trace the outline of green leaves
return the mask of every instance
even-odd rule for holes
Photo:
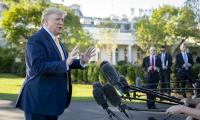
[[[199,38],[199,31],[197,28],[197,22],[195,22],[195,15],[192,10],[192,9],[188,7],[177,8],[170,6],[166,5],[154,10],[152,16],[149,17],[145,16],[138,20],[135,27],[136,31],[136,35],[139,46],[145,50],[148,50],[151,45],[158,47],[165,44],[166,45],[172,45],[176,43],[176,42],[184,39],[184,40],[190,37]]]
[[[53,4],[51,3],[47,0],[20,0],[12,1],[8,0],[6,1],[7,3],[9,8],[4,10],[0,23],[4,34],[4,38],[15,47],[23,54],[25,44],[30,36],[40,29],[41,25],[41,19],[42,11],[46,8],[51,6],[55,6],[60,8],[67,12],[67,17],[65,18],[63,35],[61,35],[61,38],[69,49],[75,46],[76,45],[78,45],[80,49],[81,50],[85,49],[92,45],[93,45],[92,40],[89,34],[84,31],[80,23],[80,18],[73,13],[70,9],[65,6]]]

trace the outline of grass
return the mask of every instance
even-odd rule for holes
[[[12,100],[12,101],[16,100],[19,92],[21,88],[22,83],[23,85],[24,78],[9,74],[0,74],[0,100]],[[75,84],[73,84],[73,87],[72,100],[79,101],[90,101],[95,99],[93,99],[92,90],[92,85]],[[144,102],[139,100],[134,100],[134,102],[140,102],[138,103]],[[146,98],[146,96],[144,96],[140,98]],[[140,95],[142,94],[140,93],[139,93]],[[128,100],[127,101],[128,103]]]
[[[16,75],[6,74],[0,74],[0,100],[16,100],[19,92],[21,88],[22,83],[23,85],[24,78],[15,76]],[[92,91],[92,87],[93,86],[89,85],[73,84],[73,88],[72,99],[75,100],[93,100]]]

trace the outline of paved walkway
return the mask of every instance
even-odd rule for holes
[[[94,102],[83,102],[73,101],[71,105],[70,106],[59,119],[60,120],[109,120],[105,111],[99,106]],[[19,110],[15,109],[13,109],[13,102],[9,101],[0,100],[0,120],[23,120],[23,112]],[[167,115],[163,113],[159,113],[141,112],[131,111],[130,114],[132,114],[132,118],[129,120],[163,120],[166,116]],[[172,117],[167,120],[184,120],[184,117],[182,116],[172,116]],[[126,117],[115,108],[112,108],[112,109],[117,115],[125,118]],[[132,106],[141,108],[145,108],[145,105],[143,104],[129,104]],[[159,108],[165,109],[168,106],[163,106]],[[150,119],[150,117],[153,117],[157,119]],[[129,119],[124,119],[127,120]]]

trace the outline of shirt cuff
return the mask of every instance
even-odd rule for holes
[[[80,65],[84,68],[88,65],[86,64],[82,64],[80,60]]]

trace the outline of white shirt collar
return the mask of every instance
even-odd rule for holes
[[[49,33],[53,40],[55,40],[56,37],[53,35],[54,34],[50,32],[46,26],[43,26],[44,29]]]

